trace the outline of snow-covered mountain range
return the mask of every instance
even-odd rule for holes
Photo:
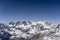
[[[0,40],[60,40],[60,24],[54,24],[42,21],[38,22],[28,21],[24,21],[12,22],[12,21],[7,24],[0,23]]]

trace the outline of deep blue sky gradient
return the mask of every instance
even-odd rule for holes
[[[38,21],[46,21],[56,23],[60,23],[60,1],[58,0],[0,0],[0,22],[5,22],[14,21],[25,20]]]

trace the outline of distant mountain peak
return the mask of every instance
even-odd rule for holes
[[[60,40],[60,37],[59,36],[60,36],[60,24],[57,25],[56,24],[49,23],[44,21],[40,21],[40,22],[33,22],[33,21],[17,21],[17,22],[13,22],[13,21],[9,22],[9,24],[3,24],[3,23],[0,23],[0,38],[1,40],[6,39],[8,40],[9,39],[9,40],[17,40],[18,39],[18,40],[28,40],[29,39],[29,40],[37,40],[42,37],[42,36],[43,40]],[[52,39],[51,37],[55,37],[55,38]],[[55,37],[57,35],[57,37]],[[50,39],[47,39],[50,38]],[[37,38],[37,37],[39,37]],[[6,34],[6,35],[5,34]],[[49,35],[49,36],[48,36]],[[6,37],[5,37],[6,36]],[[48,38],[47,37],[48,37]],[[7,38],[8,38],[8,39]],[[10,38],[10,39],[9,38]],[[59,38],[59,39],[58,39]]]

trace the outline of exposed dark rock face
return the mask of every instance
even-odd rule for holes
[[[49,26],[51,25],[51,23],[45,22],[46,25]]]
[[[23,21],[22,24],[27,25],[27,22],[25,21]]]
[[[0,28],[4,28],[6,26],[2,23],[0,23]]]
[[[60,28],[60,24],[58,24],[56,28]]]
[[[17,21],[16,24],[17,25],[21,24],[21,22],[19,21]]]
[[[32,22],[30,21],[27,22],[30,24],[32,24]]]
[[[12,35],[7,32],[2,33],[4,34],[0,34],[0,36],[1,40],[10,40],[10,38]]]
[[[10,24],[8,25],[14,25],[16,23],[12,21],[8,23]]]

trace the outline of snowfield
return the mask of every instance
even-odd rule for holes
[[[40,21],[42,22],[38,22],[26,21],[21,21],[23,22],[17,21],[19,22],[11,22],[7,24],[0,23],[0,40],[60,40],[60,24],[54,24],[46,22]]]

